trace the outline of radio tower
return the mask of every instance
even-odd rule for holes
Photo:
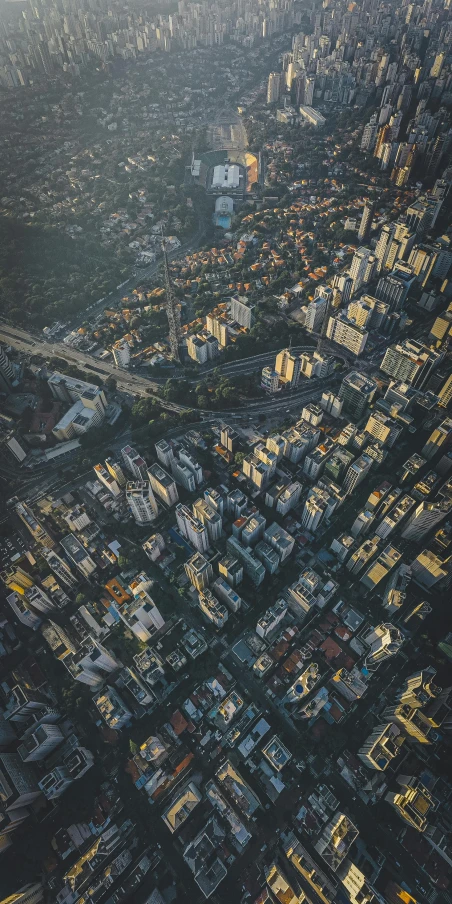
[[[177,300],[175,296],[169,269],[168,258],[166,248],[166,244],[162,229],[162,246],[166,296],[166,310],[169,328],[169,340],[172,358],[176,361],[180,362],[179,346],[181,341],[180,309]]]

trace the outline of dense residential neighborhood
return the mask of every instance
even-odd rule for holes
[[[197,902],[269,904],[451,904],[452,554],[452,221],[451,24],[449,3],[250,2],[164,4],[121,8],[112,0],[43,2],[0,6],[1,171],[0,226],[0,483],[4,504],[0,521],[0,863],[0,900],[6,904],[97,904]]]

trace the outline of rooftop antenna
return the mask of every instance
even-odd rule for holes
[[[180,354],[179,349],[181,338],[180,309],[174,291],[171,277],[169,269],[168,257],[166,247],[166,241],[163,232],[163,226],[161,226],[161,234],[166,297],[166,311],[169,328],[169,340],[172,358],[176,361],[180,363]]]

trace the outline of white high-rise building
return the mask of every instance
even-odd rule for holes
[[[368,333],[365,328],[354,323],[348,319],[343,311],[338,316],[329,318],[326,333],[327,338],[336,343],[346,348],[357,356],[361,355],[365,348],[368,337]]]
[[[207,527],[196,517],[192,513],[188,507],[178,503],[176,510],[176,518],[179,530],[182,534],[198,552],[204,553],[208,550],[210,543]]]
[[[126,499],[135,520],[137,524],[142,525],[149,524],[157,517],[158,509],[154,494],[149,481],[137,481],[133,482],[128,482],[126,486]]]
[[[369,653],[366,657],[366,665],[376,665],[382,661],[396,654],[402,646],[404,639],[399,629],[390,623],[383,623],[374,628],[372,628],[368,634],[363,637],[363,641],[369,648]]]
[[[143,458],[130,446],[126,446],[120,451],[126,468],[136,480],[147,480],[147,465]]]
[[[376,270],[376,259],[371,249],[362,246],[357,249],[354,255],[351,263],[349,272],[353,282],[353,293],[357,292],[360,287],[371,280]]]

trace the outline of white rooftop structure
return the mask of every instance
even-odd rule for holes
[[[238,188],[240,183],[240,170],[238,165],[226,163],[225,165],[218,165],[214,167],[212,182],[212,187],[224,189]]]

